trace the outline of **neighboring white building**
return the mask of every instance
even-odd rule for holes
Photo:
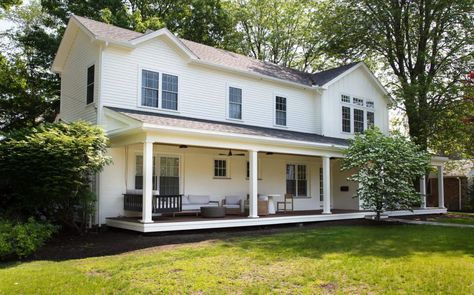
[[[155,231],[284,223],[356,218],[363,218],[368,212],[359,212],[359,202],[355,197],[357,184],[347,181],[348,173],[339,172],[340,160],[350,138],[372,125],[379,127],[385,134],[389,132],[388,108],[391,102],[386,90],[363,63],[356,63],[313,74],[305,73],[178,38],[166,29],[144,34],[124,29],[72,15],[54,61],[53,70],[61,75],[61,101],[59,118],[66,122],[85,120],[104,127],[112,143],[109,153],[114,162],[97,177],[98,206],[96,223],[143,231]],[[215,221],[169,222],[151,220],[154,213],[163,209],[163,199],[155,195],[200,195],[221,203],[225,196],[241,196],[242,200],[248,200],[249,217],[258,217],[258,194],[273,196],[273,204],[283,201],[285,193],[294,194],[294,212],[288,217],[242,218]],[[124,209],[124,196],[127,192],[140,198],[130,196]],[[113,217],[132,217],[138,215],[143,223],[130,219]],[[320,209],[329,214],[332,210],[341,214],[318,215]],[[431,209],[422,212],[433,213],[446,211]],[[305,215],[294,214],[299,210]]]

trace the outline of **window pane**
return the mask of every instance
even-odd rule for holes
[[[214,176],[217,177],[226,177],[227,175],[227,169],[226,160],[214,160]]]
[[[364,110],[354,109],[354,132],[359,133],[363,132],[364,130]]]
[[[374,108],[374,102],[372,101],[367,101],[366,103],[366,107],[370,108]]]
[[[374,112],[367,112],[367,127],[370,128],[374,126]]]
[[[353,103],[357,105],[363,106],[364,105],[363,100],[363,99],[358,98],[354,97],[353,99]]]
[[[94,65],[93,65],[89,67],[87,71],[87,84],[89,84],[94,83],[95,67]]]
[[[162,94],[162,108],[165,109],[177,110],[178,92],[178,77],[176,76],[167,74],[163,74],[162,77],[162,89],[163,87]]]
[[[351,112],[349,107],[342,106],[342,131],[345,132],[351,132]]]
[[[341,101],[345,103],[350,103],[350,97],[346,95],[341,95]]]
[[[179,194],[179,158],[171,157],[160,157],[160,194],[165,195],[175,195]]]
[[[237,119],[241,119],[242,117],[242,90],[238,88],[233,87],[229,87],[229,118]]]
[[[94,100],[94,92],[95,70],[95,66],[93,65],[87,69],[87,76],[86,95],[86,103],[89,104],[93,102]]]
[[[275,122],[277,125],[286,126],[286,108],[287,110],[286,102],[286,98],[284,97],[276,96],[275,113]]]
[[[145,70],[142,70],[142,105],[152,107],[158,108],[159,80],[159,73]]]

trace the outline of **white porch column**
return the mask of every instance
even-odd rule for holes
[[[253,150],[249,150],[249,207],[249,218],[258,218],[258,201],[257,203],[258,195],[258,152]]]
[[[143,144],[143,179],[142,216],[141,223],[149,223],[153,222],[152,217],[152,195],[153,161],[153,142],[146,140]]]
[[[323,214],[331,214],[330,201],[331,192],[330,191],[331,176],[330,165],[330,158],[326,156],[322,156],[323,172]]]
[[[444,167],[445,166],[442,165],[438,166],[438,207],[441,208],[445,208],[444,203],[444,179],[443,175]]]
[[[420,184],[419,182],[420,190],[421,200],[421,204],[420,208],[425,209],[426,209],[426,177],[424,174],[420,179]]]

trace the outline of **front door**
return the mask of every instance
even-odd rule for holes
[[[180,181],[179,177],[180,173],[179,169],[180,163],[179,157],[167,156],[160,156],[160,166],[159,185],[159,189],[160,195],[178,195],[180,192]]]

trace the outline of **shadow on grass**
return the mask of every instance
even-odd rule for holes
[[[179,245],[214,240],[222,241],[221,247],[237,248],[243,251],[250,251],[262,259],[284,257],[299,257],[318,258],[324,255],[334,253],[349,253],[355,256],[373,256],[387,258],[395,258],[409,255],[416,252],[425,253],[439,252],[448,255],[453,252],[474,256],[474,229],[411,225],[395,225],[362,220],[352,220],[308,224],[301,228],[291,225],[262,228],[247,228],[168,233],[164,234],[146,235],[134,232],[114,229],[99,233],[80,237],[76,236],[60,236],[41,249],[30,260],[45,260],[58,261],[121,254],[126,252],[154,247],[161,247],[169,249]],[[17,266],[19,262],[0,263],[0,269]]]

